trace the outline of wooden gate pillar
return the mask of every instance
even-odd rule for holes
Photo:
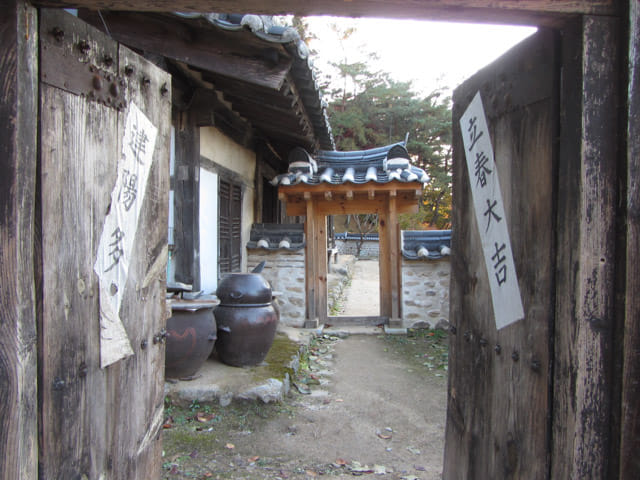
[[[399,256],[400,248],[400,231],[398,221],[398,215],[396,202],[397,196],[395,191],[391,190],[386,200],[383,210],[379,215],[379,251],[388,253],[388,261],[379,261],[380,283],[380,315],[389,318],[389,327],[399,327],[402,323],[401,305],[402,301],[401,288],[401,261]]]
[[[315,217],[315,207],[310,193],[306,192],[304,198],[306,204],[305,235],[306,239],[305,252],[305,285],[306,297],[305,328],[316,328],[318,325],[318,318],[316,308],[316,291],[317,286],[315,280],[317,277],[317,265],[315,261],[317,257],[315,240],[316,235],[315,231],[316,225],[313,220]]]
[[[327,292],[326,288],[327,274],[326,243],[327,239],[326,224],[326,216],[318,212],[310,193],[305,191],[304,196],[306,205],[305,236],[306,234],[305,263],[306,307],[305,328],[316,328],[320,323],[324,323],[327,318]]]
[[[8,0],[0,20],[0,56],[2,67],[0,71],[0,114],[0,169],[3,173],[0,187],[0,298],[2,337],[0,341],[0,454],[0,479],[33,479],[38,477],[37,415],[38,407],[36,380],[37,372],[36,311],[34,273],[34,233],[37,137],[37,80],[38,62],[37,57],[38,19],[36,10],[22,0]]]

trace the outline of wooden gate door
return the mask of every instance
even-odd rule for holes
[[[160,434],[163,412],[164,349],[162,332],[165,322],[165,302],[171,77],[161,70],[78,19],[61,10],[42,10],[40,20],[40,177],[39,216],[42,246],[38,318],[39,325],[40,479],[148,479],[160,477],[161,458]]]
[[[454,172],[451,302],[450,369],[444,474],[444,479],[548,479],[549,458],[551,355],[550,335],[553,330],[554,306],[554,143],[557,132],[557,97],[556,39],[553,32],[541,30],[468,80],[455,91],[453,100]],[[495,313],[506,305],[493,305],[488,276],[496,274],[492,266],[488,274],[479,229],[485,230],[488,221],[497,221],[490,210],[481,212],[482,225],[477,223],[470,182],[482,182],[482,174],[498,176],[525,318],[500,328],[496,328]],[[471,135],[468,124],[461,129],[459,120],[478,91],[481,95],[496,163],[487,171],[482,157],[473,159],[471,180],[468,172],[462,135]]]

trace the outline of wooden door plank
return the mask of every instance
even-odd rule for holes
[[[640,449],[640,350],[638,346],[640,342],[640,137],[638,133],[640,129],[640,4],[634,0],[630,0],[629,69],[629,80],[628,89],[629,93],[627,135],[627,203],[626,278],[624,332],[620,451],[620,479],[640,478],[640,457],[637,453]]]
[[[168,74],[121,45],[119,51],[119,69],[123,73],[126,66],[133,66],[139,77],[129,79],[128,89],[130,102],[135,103],[158,129],[153,161],[136,236],[135,260],[129,267],[129,280],[121,311],[121,317],[130,338],[135,354],[113,366],[108,393],[109,418],[113,418],[110,451],[113,456],[112,478],[128,478],[143,479],[160,477],[162,449],[160,439],[164,402],[164,345],[153,338],[165,328],[165,311],[169,174],[169,162],[171,107],[171,96],[162,94],[164,85],[171,92],[171,80]],[[147,78],[149,83],[140,83],[139,78]]]
[[[612,393],[614,389],[613,370],[613,340],[616,327],[616,309],[615,302],[617,166],[618,161],[617,132],[617,74],[618,62],[617,33],[619,26],[615,19],[586,17],[563,36],[567,42],[563,49],[569,54],[564,58],[566,87],[562,130],[563,134],[558,191],[558,238],[556,327],[554,337],[553,434],[551,478],[608,478],[611,459]]]
[[[41,83],[41,125],[42,241],[43,275],[41,329],[41,431],[40,474],[41,478],[121,478],[140,479],[160,476],[161,451],[159,436],[163,407],[164,346],[152,340],[164,327],[168,207],[170,97],[161,93],[172,91],[168,75],[65,12],[41,11],[41,39],[45,56],[49,48],[61,49],[74,60],[92,65],[100,65],[107,50],[114,61],[110,68],[124,79],[128,108],[134,102],[159,130],[155,145],[154,161],[149,177],[144,198],[128,274],[120,315],[133,349],[133,355],[106,368],[100,368],[101,341],[99,284],[94,268],[100,239],[116,180],[127,113],[45,83]],[[48,38],[55,30],[65,32],[60,41]],[[85,52],[77,48],[77,42],[85,40],[90,48]],[[125,75],[125,66],[133,67],[134,74]]]
[[[3,173],[0,182],[0,295],[0,325],[2,332],[0,339],[0,442],[0,479],[37,478],[38,457],[37,434],[37,381],[36,296],[34,280],[34,214],[36,206],[37,96],[37,11],[23,0],[9,0],[3,8],[0,25],[0,122],[4,126],[0,130],[0,168]]]
[[[93,270],[102,229],[116,175],[115,165],[120,155],[118,151],[118,111],[41,82],[41,120],[40,124],[43,282],[40,338],[41,350],[40,364],[41,430],[40,474],[44,478],[77,478],[83,475],[97,479],[108,471],[108,451],[109,435],[106,424],[107,412],[107,372],[100,368],[99,294],[97,278]],[[43,11],[41,15],[40,35],[42,55],[47,55],[47,48],[61,48],[70,58],[77,58],[76,42],[83,40],[94,47],[88,51],[85,60],[97,65],[104,50],[96,45],[113,46],[113,42],[98,32],[91,32],[64,11]],[[50,33],[58,28],[68,40],[56,46]]]
[[[554,71],[555,38],[551,31],[541,30],[465,82],[454,94],[453,131],[454,147],[454,198],[452,244],[451,323],[448,407],[443,479],[515,478],[536,480],[547,478],[550,352],[549,339],[553,316],[554,202],[553,193],[555,120]],[[478,90],[481,94],[488,122],[509,230],[525,315],[524,319],[500,330],[496,330],[493,306],[475,214],[460,127],[458,120]],[[513,79],[523,72],[523,68],[537,85],[534,91],[520,91],[517,103],[507,103],[501,95],[505,88],[518,88]]]

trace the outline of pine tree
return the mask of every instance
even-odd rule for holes
[[[419,229],[450,228],[451,190],[451,120],[450,99],[443,96],[438,90],[423,98],[413,91],[411,82],[395,81],[388,72],[372,71],[366,62],[349,63],[345,62],[336,65],[340,75],[345,80],[342,87],[331,91],[329,107],[330,121],[338,150],[355,150],[372,148],[404,140],[408,134],[407,148],[415,164],[426,170],[432,181],[426,186],[420,212],[412,216],[405,215],[401,216],[401,227]],[[347,83],[352,87],[347,90]]]

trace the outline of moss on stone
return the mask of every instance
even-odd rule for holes
[[[263,364],[253,367],[254,380],[274,378],[282,381],[288,373],[291,379],[297,369],[301,345],[292,340],[285,334],[277,333]]]

